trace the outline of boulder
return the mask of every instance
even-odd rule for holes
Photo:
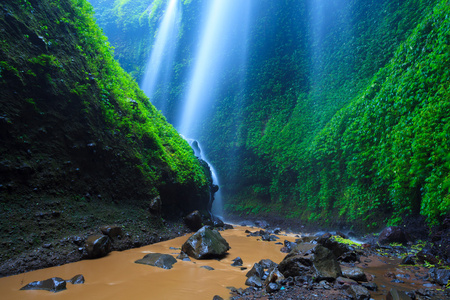
[[[111,242],[109,237],[105,235],[94,235],[88,237],[85,243],[85,256],[88,258],[94,259],[95,258],[99,258],[107,255],[111,250]]]
[[[341,275],[341,269],[336,258],[330,250],[318,244],[302,243],[294,248],[283,260],[278,267],[279,271],[286,277],[292,276],[293,277],[308,274],[312,275],[317,281],[326,280],[334,280]]]
[[[252,268],[247,272],[246,277],[250,277],[255,275],[260,278],[262,278],[264,275],[264,267],[258,263],[255,263]]]
[[[199,230],[203,225],[203,220],[201,215],[199,211],[197,210],[188,215],[183,219],[187,227],[192,230],[195,231]]]
[[[346,268],[348,267],[343,267],[342,270],[342,276],[356,281],[360,281],[367,282],[367,278],[364,272],[361,268],[356,267]]]
[[[370,299],[370,293],[365,287],[358,285],[350,285],[348,291],[349,294],[356,300],[363,300]]]
[[[58,277],[55,277],[41,281],[35,281],[28,284],[21,288],[21,290],[46,290],[52,292],[59,292],[66,289],[66,281],[63,279]]]
[[[123,235],[122,228],[118,226],[111,225],[107,225],[100,228],[101,232],[105,235],[112,239]]]
[[[271,260],[269,259],[263,259],[261,260],[257,263],[263,267],[263,269],[271,269],[278,266],[278,264],[277,264]]]
[[[347,278],[340,276],[336,278],[336,283],[342,285],[356,285],[358,284],[355,280]]]
[[[161,215],[162,205],[161,197],[159,195],[150,200],[149,207],[149,212],[152,214],[157,216]]]
[[[171,269],[173,266],[177,261],[173,256],[166,254],[154,253],[150,253],[146,255],[141,259],[137,260],[136,259],[135,263],[148,265],[157,267],[165,269]]]
[[[223,257],[230,248],[230,247],[227,241],[222,237],[218,231],[213,230],[206,226],[204,226],[189,238],[182,246],[182,251],[191,257],[198,259],[217,258]]]
[[[396,226],[389,226],[391,227],[386,227],[380,234],[378,238],[378,243],[382,245],[392,243],[399,243],[406,244],[408,241],[407,235],[404,230],[400,227]]]
[[[345,254],[346,253],[350,252],[353,250],[349,245],[341,243],[338,242],[333,239],[331,234],[330,233],[326,233],[316,239],[317,243],[327,248],[332,251],[335,257],[338,258]]]

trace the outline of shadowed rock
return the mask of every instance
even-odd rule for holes
[[[142,264],[151,265],[149,266],[154,266],[165,269],[171,269],[173,266],[177,261],[173,256],[166,254],[155,253],[152,253],[145,255],[142,259],[136,260],[135,263]]]
[[[54,277],[49,279],[41,281],[35,281],[28,284],[21,288],[21,290],[45,290],[53,292],[59,292],[66,289],[66,281],[63,279],[58,277]]]
[[[188,215],[183,219],[187,227],[192,230],[195,231],[199,230],[203,225],[203,220],[201,215],[199,211],[197,210]]]
[[[330,250],[320,245],[307,243],[301,243],[294,248],[284,259],[278,266],[279,271],[286,277],[292,276],[293,277],[307,274],[311,274],[317,281],[326,280],[333,280],[341,275],[341,269],[336,258]]]
[[[400,291],[396,290],[398,289],[392,288],[388,293],[386,296],[386,300],[408,300],[412,299],[404,292]]]
[[[255,263],[252,268],[252,269],[247,272],[246,277],[250,277],[254,275],[255,275],[260,278],[262,278],[264,274],[264,267],[258,263]]]
[[[378,238],[378,243],[382,245],[384,244],[395,243],[399,243],[406,244],[408,241],[407,235],[403,229],[397,226],[392,226],[385,228],[380,234]]]
[[[222,237],[218,231],[213,230],[206,226],[203,226],[199,231],[194,234],[184,243],[181,250],[191,257],[198,259],[217,258],[223,257],[230,248],[230,247],[227,241]]]
[[[245,285],[260,288],[262,287],[263,283],[261,278],[255,274],[256,275],[250,275],[252,276],[248,277],[245,283]]]
[[[86,255],[87,258],[99,258],[107,255],[111,250],[111,244],[110,239],[108,236],[104,235],[95,235],[88,237],[88,238],[85,243],[85,247]]]
[[[101,232],[105,235],[106,235],[112,239],[123,235],[122,228],[118,226],[114,226],[108,225],[100,228]]]

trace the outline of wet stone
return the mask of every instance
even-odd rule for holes
[[[76,275],[72,278],[66,281],[69,283],[74,284],[84,284],[85,280],[84,276],[80,274],[79,274],[77,275]]]
[[[213,230],[206,226],[204,226],[194,234],[184,243],[181,250],[191,257],[198,259],[217,258],[223,257],[230,248],[228,242],[222,237],[218,231]]]
[[[348,268],[343,267],[342,269],[342,273],[343,277],[344,277],[355,280],[356,281],[367,281],[367,278],[364,272],[361,268],[356,267]]]
[[[264,275],[264,270],[263,266],[258,263],[255,263],[252,268],[247,272],[246,277],[250,277],[254,275],[255,275],[260,278],[262,278]]]
[[[108,236],[104,235],[98,236],[100,235],[89,236],[85,243],[86,257],[89,258],[99,258],[107,255],[111,250],[111,244],[110,239]]]
[[[166,254],[154,253],[150,253],[146,255],[141,259],[137,260],[136,259],[135,263],[148,265],[157,267],[165,269],[171,269],[173,266],[177,261],[173,256]]]
[[[58,292],[62,291],[66,289],[66,281],[63,279],[58,277],[55,277],[41,281],[35,281],[28,284],[21,288],[21,290],[46,290],[52,292]]]
[[[233,259],[233,264],[232,262],[231,266],[242,266],[243,264],[243,262],[241,258],[240,257],[236,257],[238,258]]]
[[[253,276],[248,277],[245,283],[245,285],[249,286],[258,287],[256,288],[261,288],[263,284],[262,279],[256,275],[251,275]]]
[[[215,269],[209,266],[202,266],[199,268],[201,268],[211,271]]]

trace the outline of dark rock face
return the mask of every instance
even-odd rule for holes
[[[203,225],[203,220],[201,215],[199,211],[197,210],[195,211],[194,211],[188,215],[183,219],[187,227],[192,230],[195,231],[199,230]]]
[[[58,277],[54,277],[49,279],[41,281],[35,281],[28,284],[21,288],[21,290],[45,290],[53,292],[59,292],[66,289],[66,281],[63,279]]]
[[[198,259],[215,258],[224,256],[226,252],[230,249],[228,242],[222,237],[218,231],[213,230],[206,226],[204,226],[194,234],[184,243],[181,250],[191,257]]]
[[[111,250],[111,242],[109,237],[105,235],[95,235],[88,237],[88,238],[85,243],[86,258],[91,258],[91,259],[95,258],[99,258],[107,255]]]
[[[286,277],[292,276],[293,277],[307,274],[311,274],[317,281],[324,280],[334,280],[341,275],[341,269],[336,258],[330,250],[320,245],[305,243],[301,243],[294,248],[284,259],[279,265],[278,268],[282,274]]]
[[[105,235],[106,235],[112,239],[123,235],[122,228],[118,226],[111,225],[107,225],[100,228],[101,232]]]
[[[408,242],[407,234],[405,232],[402,228],[395,226],[391,226],[386,228],[380,233],[378,240],[379,244],[400,243],[404,244]]]
[[[157,216],[161,215],[162,205],[161,197],[159,196],[158,196],[150,200],[149,207],[149,212],[154,215],[158,215]]]
[[[441,269],[433,268],[431,269],[430,269],[429,273],[432,280],[437,283],[444,286],[447,285],[450,279],[450,270],[448,269]]]
[[[171,269],[173,266],[177,261],[173,256],[167,254],[153,253],[149,253],[139,260],[136,260],[135,263],[142,264],[144,264],[161,268],[166,269]]]

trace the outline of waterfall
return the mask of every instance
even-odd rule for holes
[[[200,147],[199,140],[202,135],[202,124],[212,111],[217,90],[220,86],[220,77],[230,64],[245,68],[246,36],[248,32],[248,18],[251,8],[251,1],[233,0],[213,0],[204,2],[200,17],[200,29],[196,47],[186,82],[186,87],[178,101],[176,111],[180,112],[175,116],[174,125],[183,137],[193,146],[194,141],[199,146],[197,150],[193,147],[198,157],[208,163],[212,174],[213,184],[219,186],[219,177],[216,170],[206,157],[205,153]],[[181,15],[180,0],[168,0],[167,7],[158,31],[146,69],[145,75],[141,87],[150,99],[155,98],[155,93],[165,93],[164,88],[169,82],[177,41]],[[215,196],[211,209],[213,215],[223,219],[223,202],[220,187]],[[151,102],[165,114],[165,104]],[[158,94],[158,99],[165,99]]]
[[[206,162],[210,168],[212,177],[213,184],[220,187],[220,185],[216,170],[215,169],[205,156],[204,152],[201,146],[197,140],[187,138],[183,137],[189,144],[194,151],[194,154],[200,159]],[[223,208],[223,203],[222,196],[220,192],[220,188],[213,196],[214,200],[213,202],[211,198],[212,204],[210,213],[216,217],[222,220],[224,219]]]
[[[158,84],[160,87],[160,91],[163,95],[168,93],[168,85],[170,80],[171,68],[174,58],[181,19],[181,15],[180,0],[169,0],[161,23],[158,29],[149,59],[147,63],[143,79],[141,83],[141,87],[144,92],[150,99],[154,105],[164,113],[165,113],[165,103],[154,103],[152,99],[157,91]]]

